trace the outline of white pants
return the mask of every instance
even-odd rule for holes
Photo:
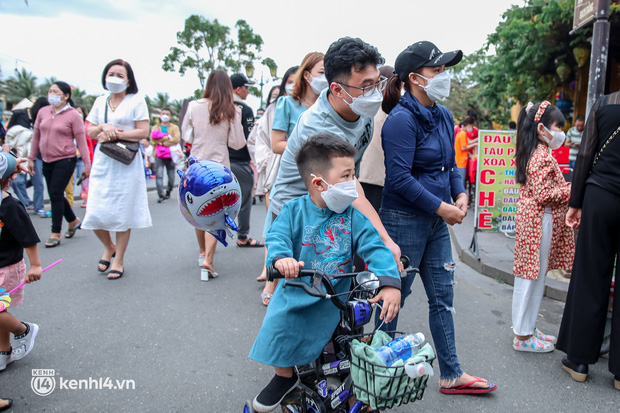
[[[512,316],[513,330],[516,335],[523,336],[533,335],[535,328],[539,310],[544,292],[545,282],[545,276],[547,272],[549,255],[551,243],[553,226],[553,216],[550,208],[546,207],[542,222],[542,234],[539,254],[540,270],[537,280],[532,280],[519,277],[515,277],[513,293],[512,308]]]

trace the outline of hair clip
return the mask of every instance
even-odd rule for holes
[[[526,107],[526,112],[529,112],[530,110],[533,106],[534,105],[533,102],[530,101],[530,103],[529,101]]]

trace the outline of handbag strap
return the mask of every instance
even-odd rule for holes
[[[108,109],[109,103],[111,96],[108,96],[106,100],[104,115],[104,123],[108,124],[107,123],[108,113]]]
[[[620,131],[620,125],[612,134],[607,140],[601,148],[594,159],[593,166],[595,165],[602,154],[604,150],[611,142],[614,138]]]

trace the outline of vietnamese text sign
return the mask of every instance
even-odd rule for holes
[[[484,232],[515,232],[515,219],[519,190],[515,175],[516,131],[506,131],[481,130],[479,134],[475,213],[477,230]]]
[[[576,30],[586,25],[595,19],[598,8],[598,4],[599,0],[575,0],[573,30]]]

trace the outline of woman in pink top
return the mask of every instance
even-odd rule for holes
[[[60,245],[62,222],[63,216],[70,225],[64,237],[72,238],[81,224],[65,197],[64,190],[72,176],[77,160],[75,147],[76,142],[80,153],[88,153],[85,130],[82,116],[72,107],[71,88],[67,83],[58,81],[51,85],[48,96],[49,106],[43,108],[39,111],[34,127],[31,149],[29,156],[29,172],[34,175],[34,163],[37,156],[41,152],[43,163],[43,174],[45,178],[51,203],[52,217],[52,225],[50,237],[45,244],[47,248]],[[91,164],[90,159],[85,158],[83,174],[87,177],[90,172]]]
[[[193,138],[191,154],[199,160],[212,160],[230,168],[228,147],[238,150],[245,146],[246,142],[241,123],[241,111],[233,104],[233,93],[232,84],[226,72],[219,70],[214,70],[209,76],[203,98],[190,102],[186,115],[183,120],[182,131],[186,130],[191,121],[193,129]],[[217,241],[214,237],[204,231],[196,229],[196,233],[200,250],[199,260],[200,266],[209,272],[209,277],[214,279],[218,274],[214,271],[213,262]]]

